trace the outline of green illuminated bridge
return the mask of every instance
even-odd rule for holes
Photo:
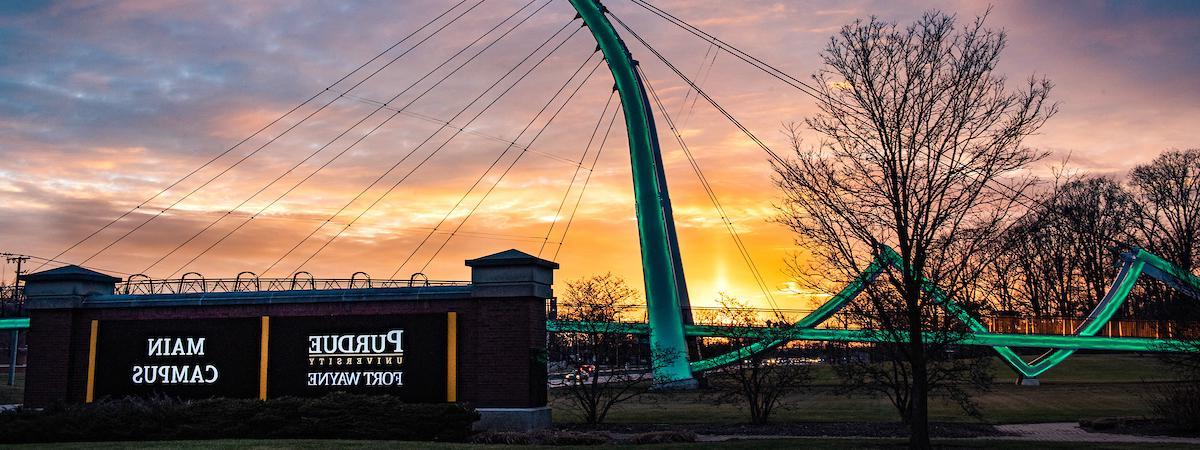
[[[1159,280],[1195,298],[1200,289],[1200,280],[1151,253],[1137,248],[1122,255],[1123,265],[1107,294],[1091,315],[1076,327],[1071,335],[1040,335],[993,333],[980,321],[966,312],[931,283],[927,283],[926,289],[952,316],[966,324],[971,332],[954,337],[956,343],[993,347],[1004,361],[1022,378],[1035,378],[1064,360],[1078,350],[1157,352],[1193,351],[1194,347],[1184,342],[1168,339],[1096,336],[1120,309],[1139,277],[1143,274]],[[683,325],[683,334],[690,337],[724,337],[759,338],[758,342],[739,350],[689,364],[692,370],[699,372],[723,366],[754,353],[764,351],[794,340],[857,342],[892,342],[903,339],[903,335],[870,330],[822,329],[816,327],[827,320],[863,291],[864,287],[890,266],[897,267],[899,258],[890,248],[881,247],[880,256],[858,277],[822,306],[788,327],[735,327],[708,325]],[[650,334],[654,332],[652,324],[634,323],[593,323],[562,321],[550,321],[548,330],[563,332],[593,332]],[[1026,361],[1014,351],[1014,347],[1051,349],[1032,361]],[[938,336],[930,334],[927,340],[938,340]]]
[[[655,381],[660,387],[694,387],[693,373],[713,369],[794,340],[869,342],[903,340],[903,336],[868,330],[838,330],[817,328],[857,296],[884,270],[899,268],[899,258],[891,248],[878,246],[875,260],[861,274],[826,303],[788,328],[733,329],[728,327],[691,325],[686,290],[653,113],[636,62],[608,19],[611,14],[596,0],[570,0],[598,44],[614,77],[624,115],[629,141],[647,301],[647,324],[601,324],[559,321],[549,321],[547,330],[649,334],[651,348],[662,350],[666,360],[655,365]],[[1200,280],[1145,250],[1132,249],[1122,255],[1123,266],[1104,298],[1090,315],[1069,336],[994,334],[933,284],[926,281],[925,291],[952,316],[964,323],[971,332],[961,337],[962,344],[990,346],[1023,378],[1035,378],[1079,350],[1156,351],[1187,351],[1184,343],[1158,339],[1096,337],[1120,308],[1143,273],[1195,298],[1200,291]],[[687,361],[686,337],[748,336],[758,334],[762,339],[745,348],[700,361]],[[1013,350],[1013,346],[1050,349],[1032,361],[1026,361]],[[692,27],[689,31],[721,49],[731,51],[721,40]],[[692,88],[711,102],[706,93],[676,70]],[[633,35],[658,57],[663,57],[639,36]],[[628,32],[633,33],[620,19],[613,16]]]

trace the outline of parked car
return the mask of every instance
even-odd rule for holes
[[[586,364],[578,366],[575,370],[564,375],[564,380],[568,382],[582,382],[591,378],[596,369],[595,365]]]

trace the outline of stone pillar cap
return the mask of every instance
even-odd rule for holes
[[[512,266],[517,265],[531,265],[543,267],[550,269],[557,269],[560,267],[558,263],[542,259],[515,249],[511,249],[479,258],[464,261],[467,267],[480,267]]]
[[[69,265],[61,267],[31,274],[20,275],[18,279],[27,282],[60,281],[87,281],[101,283],[117,283],[123,280],[121,278],[115,277],[99,272],[74,265]]]
[[[471,267],[472,297],[533,297],[548,298],[552,297],[553,271],[559,268],[559,264],[530,255],[514,249],[504,251],[475,259],[465,261],[466,266]]]

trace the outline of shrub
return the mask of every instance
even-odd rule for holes
[[[526,445],[531,445],[536,443],[530,433],[523,432],[503,431],[490,431],[476,434],[472,437],[471,442],[478,444]]]
[[[533,435],[537,443],[544,445],[562,446],[567,445],[601,445],[606,444],[611,440],[607,434],[595,432],[583,432],[564,430],[558,431],[545,431],[537,432]]]
[[[1151,407],[1155,414],[1169,423],[1175,428],[1182,431],[1200,431],[1200,387],[1194,382],[1164,384],[1151,399]]]
[[[182,401],[164,397],[112,399],[90,404],[61,406],[44,410],[18,410],[0,414],[0,443],[28,442],[204,439],[233,438],[318,438],[463,441],[470,435],[470,425],[480,417],[477,412],[465,406],[450,404],[408,404],[393,397],[335,393],[318,398],[301,398],[287,397],[263,401],[247,399],[218,399]]]

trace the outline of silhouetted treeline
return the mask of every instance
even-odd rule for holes
[[[1124,177],[1087,176],[1056,180],[1052,188],[1040,198],[1030,198],[1026,213],[1014,221],[992,252],[983,256],[992,260],[988,274],[990,303],[999,311],[1037,317],[1086,316],[1103,298],[1119,269],[1121,252],[1137,247],[1151,251],[1184,270],[1194,273],[1200,262],[1200,149],[1167,151],[1153,160],[1137,167]],[[1156,320],[1178,320],[1188,314],[1187,300],[1179,293],[1148,277],[1142,277],[1120,314],[1130,318]]]

